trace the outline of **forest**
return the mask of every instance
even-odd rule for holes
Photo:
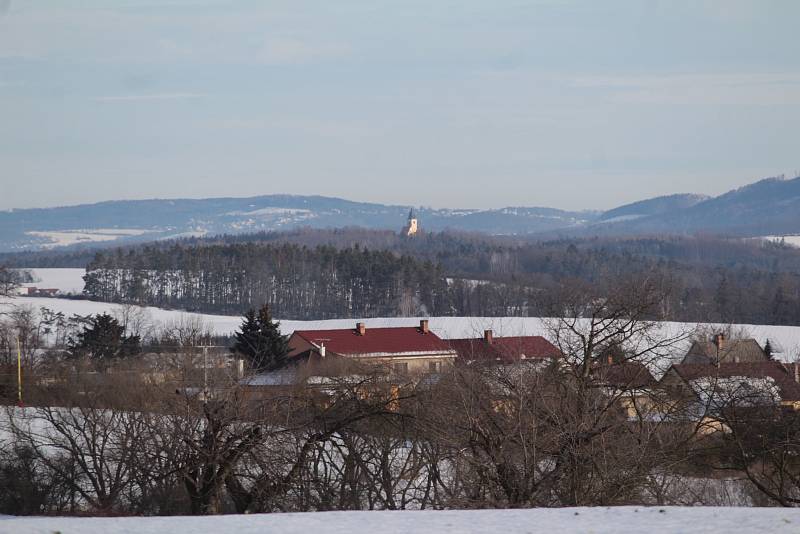
[[[566,288],[599,285],[601,280],[657,271],[670,280],[671,291],[663,303],[667,318],[678,321],[793,325],[800,324],[800,250],[781,244],[700,236],[623,239],[567,239],[542,242],[445,232],[426,234],[414,239],[403,239],[390,232],[348,229],[340,230],[307,230],[188,240],[98,251],[87,265],[85,295],[92,299],[234,315],[267,302],[278,317],[297,319],[432,315],[441,316],[537,316],[558,314],[559,296]]]

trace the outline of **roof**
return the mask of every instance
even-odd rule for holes
[[[766,361],[767,357],[759,343],[754,339],[739,339],[735,340],[725,340],[719,353],[720,360],[724,362],[733,362]],[[713,341],[695,341],[692,345],[687,353],[686,357],[690,360],[694,357],[700,357],[715,361],[718,356],[717,347]]]
[[[360,335],[356,329],[316,330],[296,330],[293,335],[299,336],[308,342],[318,347],[324,344],[326,351],[340,355],[357,356],[384,356],[449,354],[453,352],[449,344],[430,331],[424,332],[419,327],[390,327],[386,328],[367,328],[364,335]]]
[[[644,389],[652,387],[657,383],[647,366],[639,362],[627,361],[624,362],[598,366],[595,371],[595,373],[599,380],[607,386],[630,389]]]
[[[457,351],[459,358],[465,361],[480,361],[489,362],[498,361],[508,363],[516,362],[522,359],[546,359],[559,357],[561,353],[552,343],[540,336],[520,336],[518,337],[493,337],[491,344],[483,338],[452,339],[448,341],[452,348]]]
[[[790,372],[781,362],[769,361],[759,362],[723,363],[718,366],[711,364],[676,364],[671,367],[682,379],[688,383],[707,378],[732,378],[736,377],[760,379],[771,378],[778,388],[782,401],[800,401],[800,383],[796,382]]]

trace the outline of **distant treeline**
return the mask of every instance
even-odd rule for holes
[[[246,243],[195,247],[176,244],[170,247],[144,247],[124,253],[100,253],[88,267],[85,292],[90,298],[106,301],[131,303],[214,313],[237,314],[245,309],[268,303],[276,317],[299,319],[314,319],[417,315],[522,314],[514,307],[525,304],[526,287],[513,291],[515,303],[509,303],[498,296],[510,290],[497,284],[485,285],[447,279],[438,264],[387,251],[374,251],[356,247],[341,249],[329,246],[307,247],[294,244],[263,245]],[[501,308],[493,308],[491,303],[505,302]]]
[[[391,232],[349,228],[336,230],[299,230],[181,240],[100,251],[88,265],[87,296],[95,299],[153,305],[214,313],[236,314],[267,301],[278,317],[304,319],[417,315],[536,316],[557,313],[560,295],[565,288],[596,286],[605,280],[656,271],[670,280],[673,292],[663,306],[671,319],[695,322],[728,322],[800,325],[800,249],[759,241],[706,236],[676,237],[561,239],[542,242],[518,237],[497,237],[451,232],[425,234],[410,240]],[[58,266],[52,251],[46,257],[48,266]],[[71,265],[80,253],[64,255]]]

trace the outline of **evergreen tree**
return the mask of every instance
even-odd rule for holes
[[[73,356],[86,356],[98,360],[107,360],[134,355],[140,353],[140,336],[127,336],[123,325],[111,315],[103,313],[90,318],[76,338],[71,339],[69,344]]]
[[[280,368],[285,362],[286,356],[289,352],[288,341],[288,336],[281,335],[279,321],[273,321],[269,307],[266,303],[257,312],[252,308],[244,314],[240,330],[235,333],[235,341],[232,351],[246,357],[250,362],[253,368],[259,370],[270,370]]]
[[[769,339],[767,339],[764,348],[764,352],[767,358],[767,359],[772,360],[773,358],[773,349],[771,343]]]

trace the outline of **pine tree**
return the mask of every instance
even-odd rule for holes
[[[772,360],[773,358],[773,349],[771,343],[769,339],[767,339],[764,348],[764,352],[767,358],[767,359]]]
[[[253,309],[248,310],[244,315],[240,330],[235,333],[236,340],[232,349],[233,352],[246,357],[250,362],[253,368],[259,370],[274,370],[284,365],[289,349],[287,336],[281,335],[279,322],[273,321],[269,307],[266,303],[259,309],[258,313]]]
[[[70,346],[73,356],[87,356],[96,360],[109,360],[114,358],[134,355],[140,353],[140,336],[127,336],[124,328],[117,319],[106,313],[102,313],[90,318],[84,326],[82,331],[77,334],[77,338],[70,340]]]

